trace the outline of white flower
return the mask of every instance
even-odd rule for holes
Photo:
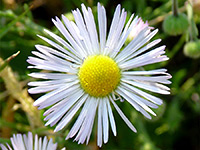
[[[37,133],[34,138],[31,132],[28,132],[28,136],[25,134],[14,134],[13,137],[9,138],[11,139],[12,146],[8,145],[6,146],[2,144],[0,144],[0,146],[2,149],[3,150],[34,150],[56,150],[57,146],[57,144],[54,144],[51,138],[48,142],[48,140],[46,136],[42,139],[41,136],[39,139]],[[64,150],[66,149],[61,149]]]
[[[38,36],[55,48],[40,45],[36,45],[37,50],[32,53],[38,57],[29,57],[27,61],[32,65],[28,67],[47,70],[52,72],[47,72],[33,73],[29,74],[31,77],[44,79],[42,81],[30,82],[28,86],[36,86],[28,90],[32,94],[48,92],[48,93],[36,100],[34,103],[39,109],[50,108],[43,114],[47,117],[43,120],[47,121],[46,125],[54,126],[56,124],[55,132],[59,131],[69,124],[77,112],[81,109],[79,116],[65,139],[74,137],[78,143],[88,143],[92,130],[96,114],[97,112],[97,145],[102,147],[102,142],[107,143],[109,136],[109,123],[115,137],[117,135],[115,122],[111,107],[113,106],[132,131],[137,132],[132,124],[123,113],[115,102],[118,99],[123,99],[132,105],[135,109],[143,114],[147,118],[151,119],[150,114],[157,116],[150,108],[155,108],[162,104],[162,100],[143,91],[142,89],[161,94],[169,94],[169,88],[163,85],[171,83],[167,80],[172,77],[166,72],[166,69],[160,69],[148,71],[140,71],[138,68],[146,65],[164,61],[169,59],[164,54],[165,45],[149,50],[161,41],[160,38],[149,43],[150,39],[159,31],[157,29],[151,32],[148,26],[142,29],[134,39],[125,47],[123,47],[124,43],[132,30],[136,29],[141,18],[131,16],[125,26],[127,12],[118,5],[115,11],[114,15],[108,35],[107,34],[107,22],[105,8],[98,3],[98,30],[97,30],[91,8],[86,8],[82,3],[82,14],[79,9],[72,11],[76,22],[69,21],[66,17],[62,15],[63,23],[57,18],[52,20],[55,25],[64,37],[65,40],[46,29],[45,31],[55,40],[53,41],[42,36]]]
[[[153,27],[150,27],[147,21],[144,23],[144,22],[140,17],[138,20],[137,26],[136,24],[135,28],[133,28],[128,37],[129,40],[133,40],[144,28],[148,27],[150,32],[151,29],[153,29]]]

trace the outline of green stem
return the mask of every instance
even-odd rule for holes
[[[193,14],[193,8],[191,4],[192,3],[188,3],[186,7],[188,16],[189,23],[190,25],[189,27],[189,31],[190,41],[194,41],[198,40],[198,30],[194,21]]]
[[[176,0],[172,0],[172,9],[173,15],[177,17],[178,15],[178,1]]]
[[[173,48],[171,50],[168,55],[170,59],[171,58],[172,59],[177,53],[180,49],[181,51],[181,48],[185,42],[185,38],[186,38],[185,34],[183,34],[177,43],[178,44],[175,44]]]

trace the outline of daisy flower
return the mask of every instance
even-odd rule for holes
[[[101,147],[103,143],[107,143],[109,136],[109,126],[116,137],[116,125],[112,110],[113,107],[132,131],[136,132],[136,129],[124,114],[117,104],[115,100],[120,99],[129,103],[138,111],[142,113],[147,118],[151,119],[151,114],[155,116],[157,115],[150,109],[162,104],[162,100],[146,92],[147,91],[163,94],[169,94],[169,88],[162,84],[171,84],[168,80],[171,76],[166,71],[166,69],[161,69],[146,71],[142,71],[137,68],[147,65],[168,60],[168,57],[164,55],[165,46],[161,46],[156,48],[150,49],[161,41],[160,38],[149,43],[150,39],[159,31],[157,29],[151,32],[148,26],[142,29],[134,39],[124,48],[124,43],[132,30],[137,29],[141,19],[132,15],[126,24],[127,12],[118,5],[114,13],[109,32],[107,33],[107,21],[105,8],[98,3],[97,8],[98,29],[97,28],[91,8],[86,8],[82,3],[82,12],[78,9],[72,11],[75,21],[70,21],[62,14],[63,23],[59,18],[51,19],[64,38],[62,38],[47,30],[45,30],[51,39],[38,35],[42,39],[51,45],[52,48],[41,45],[36,45],[37,51],[31,52],[37,57],[29,57],[27,61],[32,65],[28,68],[36,68],[48,71],[28,74],[32,77],[43,79],[42,81],[29,82],[29,86],[33,86],[28,92],[32,94],[49,92],[37,99],[33,104],[40,109],[49,108],[44,113],[46,124],[52,126],[56,125],[54,132],[59,131],[68,125],[79,111],[77,118],[66,138],[67,139],[74,137],[78,143],[88,143],[90,138],[95,118],[97,116],[97,145]]]
[[[57,146],[57,144],[54,144],[51,138],[48,142],[48,140],[46,136],[42,139],[41,136],[39,139],[37,134],[35,135],[35,139],[30,131],[29,133],[28,131],[28,135],[24,134],[14,134],[13,137],[9,138],[11,139],[12,146],[11,146],[7,144],[6,146],[2,144],[0,144],[0,146],[2,149],[3,150],[34,150],[56,150]],[[64,150],[65,150],[65,148],[61,149]]]
[[[137,25],[136,25],[134,29],[133,28],[128,37],[129,40],[133,40],[133,38],[135,38],[139,33],[140,32],[145,28],[148,27],[150,31],[152,29],[154,28],[152,26],[151,28],[146,20],[145,24],[144,22],[140,17]]]

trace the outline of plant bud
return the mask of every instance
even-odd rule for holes
[[[186,15],[182,13],[180,14],[177,15],[179,16],[170,15],[166,17],[163,23],[163,28],[166,33],[173,36],[179,35],[184,33],[187,29],[189,25],[189,23]]]
[[[191,58],[196,59],[200,57],[200,40],[196,40],[198,41],[192,41],[185,44],[184,48],[184,52],[185,56],[187,56]]]

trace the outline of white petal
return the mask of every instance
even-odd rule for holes
[[[59,79],[55,80],[40,81],[36,81],[30,82],[27,84],[30,86],[42,86],[55,85],[65,83],[69,83],[73,81],[78,80],[78,77],[76,76],[71,76],[71,78],[60,79],[59,81]]]
[[[132,131],[137,132],[135,128],[132,124],[123,113],[117,105],[110,96],[110,100],[119,114],[124,121],[127,125]]]
[[[103,142],[101,141],[103,141],[102,136],[103,132],[102,125],[102,108],[103,110],[102,106],[102,102],[103,104],[102,100],[99,101],[98,112],[98,122],[97,129],[98,127],[97,132],[97,144],[100,148],[101,147]]]
[[[49,47],[41,45],[35,45],[36,49],[41,52],[47,55],[51,56],[52,54],[59,57],[64,59],[69,61],[67,62],[69,63],[73,62],[78,64],[80,63],[71,57],[62,52],[59,52],[59,51]]]
[[[148,40],[149,40],[151,39],[147,39],[146,36],[147,32],[149,32],[148,28],[147,27],[145,28],[139,33],[137,37],[132,40],[121,52],[117,55],[115,59],[118,64],[120,62],[133,53],[138,49],[144,45],[145,43],[144,44],[144,42],[148,42]],[[144,41],[143,43],[140,42],[143,41]]]
[[[40,136],[38,144],[38,149],[41,150],[42,150],[42,138]]]
[[[47,142],[47,137],[45,136],[42,143],[42,150],[46,150]]]
[[[50,139],[47,146],[46,150],[53,149],[51,150],[56,150],[57,148],[57,143],[54,144],[52,139]],[[63,148],[63,150],[64,150],[64,149]]]
[[[65,60],[67,59],[62,59],[49,53],[45,51],[46,52],[41,53],[37,51],[32,51],[32,55],[33,54],[38,57],[40,57],[40,58],[45,60],[48,61],[53,62],[59,64],[65,65],[65,66],[69,67],[73,65],[71,62],[67,61]]]
[[[79,145],[81,143],[82,145],[85,141],[87,137],[86,145],[88,143],[90,136],[93,124],[96,111],[97,103],[98,105],[98,100],[94,99],[96,98],[91,97],[86,101],[89,101],[87,114],[86,115],[82,125],[81,126],[81,127],[78,134],[75,139],[76,142],[77,140]]]
[[[89,34],[91,40],[92,46],[94,52],[97,53],[99,49],[98,38],[97,34],[96,27],[94,19],[91,8],[88,7],[88,11],[86,8],[84,4],[80,5],[82,6],[82,10],[83,12],[84,18],[86,25],[87,30]]]
[[[128,96],[122,92],[121,91],[117,91],[118,93],[119,94],[127,101],[138,111],[142,113],[146,118],[151,119],[152,117],[143,109],[145,108],[143,108]]]
[[[74,59],[78,62],[81,62],[81,58],[80,58],[75,55],[71,53],[72,52],[74,52],[75,53],[73,50],[72,48],[68,47],[67,47],[70,51],[72,51],[70,52],[67,50],[61,46],[50,40],[42,36],[38,35],[38,37],[39,37],[54,47],[59,50],[66,54]]]
[[[153,100],[147,101],[150,99],[145,97],[147,96],[143,96],[140,92],[141,91],[137,90],[138,89],[130,85],[125,83],[121,83],[122,86],[123,84],[124,89],[126,89],[130,91],[135,94],[136,94],[142,98],[141,100],[140,98],[140,100],[148,106],[152,108],[158,108],[158,106],[154,104],[158,104],[156,102],[152,101]],[[147,99],[143,99],[144,98],[142,97],[146,98]],[[153,102],[150,102],[151,101]]]
[[[137,82],[124,79],[120,80],[124,82],[140,88],[142,88],[149,91],[162,94],[170,94],[170,92],[166,90],[169,90],[169,88],[165,86],[162,86],[165,88],[161,88],[160,85],[160,84],[153,83],[143,82]]]
[[[107,98],[103,98],[105,99],[102,99],[102,103],[103,101],[102,106],[102,113],[103,121],[102,119],[103,123],[103,133],[104,143],[107,143],[109,135],[109,131],[108,133],[109,129],[108,118],[108,112],[107,108],[106,103]]]
[[[85,119],[87,113],[89,109],[90,99],[86,100],[86,101],[83,107],[81,112],[78,117],[78,118],[74,124],[72,128],[68,134],[66,138],[66,141],[68,138],[72,138],[74,135],[75,137],[75,135],[79,130],[82,124]]]
[[[52,124],[51,126],[55,124],[56,122],[57,124],[58,119],[59,121],[61,117],[66,113],[67,113],[68,110],[78,101],[80,97],[84,94],[83,91],[80,91],[63,100],[55,105],[54,106],[55,110],[54,108],[55,111],[51,112],[52,113],[48,115],[44,120],[48,120],[48,122],[44,125],[46,126],[50,124]],[[50,110],[52,108],[51,106]]]
[[[55,34],[45,29],[44,31],[52,37],[58,42],[64,46],[65,47],[69,47],[69,44],[64,40]],[[80,58],[82,58],[82,57],[84,54],[82,49],[78,46],[74,48],[78,51],[74,51],[75,53],[74,54]],[[66,17],[62,17],[65,18],[66,20]],[[65,20],[64,21],[65,23]]]
[[[134,53],[127,58],[127,60],[132,58],[140,54],[141,54],[154,46],[161,42],[161,39],[157,39],[155,40],[150,43],[149,43]],[[125,61],[125,60],[124,59],[124,61]]]
[[[73,65],[71,64],[73,63],[69,63],[65,60],[64,60],[52,55],[53,58],[51,58],[45,55],[38,52],[33,51],[32,53],[37,56],[41,58],[33,57],[28,57],[28,62],[31,64],[35,65],[40,64],[44,64],[44,62],[46,62],[51,65],[51,64],[55,64],[55,66],[58,65],[63,65],[61,66],[65,65],[67,69],[68,68]]]
[[[36,133],[35,137],[34,146],[34,150],[38,150],[39,149],[38,145],[39,147],[38,143],[39,145],[38,140],[38,135]]]
[[[9,146],[11,145],[8,145],[6,142],[6,144],[9,149],[10,150],[11,150],[13,149]]]
[[[152,82],[156,82],[166,84],[170,84],[171,82],[172,81],[167,80],[171,78],[171,76],[152,76],[154,77],[146,76],[138,76],[128,75],[124,75],[123,78],[129,80],[138,81],[136,80],[141,81]]]
[[[75,54],[78,54],[76,53],[80,52],[81,49],[77,42],[75,40],[67,30],[63,24],[57,16],[56,18],[56,22],[53,18],[52,20],[54,24],[64,36],[71,45],[67,45],[67,47],[70,51],[70,54],[68,51],[68,53],[66,52],[69,56],[74,57],[74,53]],[[66,17],[62,16],[63,20],[64,18],[68,19]],[[81,55],[80,57],[82,59],[83,59]],[[77,57],[77,56],[75,57],[76,59]],[[79,57],[79,54],[78,55]]]
[[[80,99],[69,111],[63,118],[59,123],[54,130],[54,132],[56,132],[60,130],[66,126],[76,113],[80,108],[82,105],[86,100],[88,96],[86,95],[85,95],[81,98]]]
[[[113,58],[115,58],[115,57],[118,53],[127,39],[128,36],[132,30],[138,22],[138,17],[137,15],[133,21],[132,20],[134,15],[132,14],[129,20],[124,29],[122,34],[121,35],[119,41],[115,44],[117,44],[114,50],[111,54],[110,56]]]
[[[161,46],[161,47],[155,49],[150,51],[150,52],[144,54],[127,61],[123,63],[119,64],[119,66],[121,69],[128,70],[134,68],[140,67],[148,64],[151,64],[163,61],[168,60],[168,57],[166,56],[161,56],[161,55],[166,52],[164,52],[165,46]]]
[[[108,109],[108,113],[111,126],[111,128],[113,132],[114,136],[116,136],[117,132],[116,131],[116,127],[114,118],[110,104],[109,100],[107,99],[106,101]]]
[[[108,45],[111,45],[109,44],[117,27],[120,17],[120,13],[121,5],[118,5],[115,10],[115,11],[112,21],[110,28],[110,29],[107,40],[106,44],[106,48]],[[104,55],[106,52],[107,51],[104,51]],[[108,49],[110,48],[109,46]]]
[[[90,143],[89,142],[89,141],[92,131],[95,118],[96,111],[97,107],[98,101],[95,101],[95,105],[94,105],[92,114],[90,114],[87,116],[91,115],[91,119],[89,119],[91,120],[87,119],[88,121],[89,126],[88,124],[89,131],[88,132],[86,144]]]
[[[162,74],[170,76],[172,75],[169,75],[167,72],[166,74],[167,69],[155,69],[157,70],[143,71],[124,71],[123,70],[122,75],[154,75],[159,74],[157,75]]]
[[[32,88],[28,89],[28,92],[32,94],[44,93],[47,92],[55,90],[62,86],[65,86],[65,84],[58,84],[56,85],[42,86]]]
[[[31,64],[35,66],[30,66],[27,68],[34,68],[48,70],[52,71],[65,72],[72,73],[76,73],[77,71],[73,69],[69,66],[62,67],[64,66],[58,63],[53,62],[44,60],[38,58],[32,57],[28,57],[27,61],[30,65]]]
[[[100,44],[100,53],[103,52],[103,51],[105,47],[106,38],[107,24],[106,12],[104,7],[99,4],[101,3],[98,3],[98,8],[97,6],[98,14],[98,22],[99,28]]]
[[[125,9],[122,9],[121,15],[118,22],[114,33],[113,32],[111,39],[110,37],[110,41],[109,39],[106,44],[107,48],[107,50],[105,54],[107,54],[111,55],[112,58],[112,52],[117,50],[116,49],[116,48],[119,43],[120,37],[121,37],[121,33],[125,23],[127,13],[123,10]]]
[[[126,86],[134,92],[143,97],[154,103],[158,105],[161,105],[163,103],[161,99],[147,93],[137,88],[135,88],[135,87],[125,83],[121,83]]]
[[[62,15],[62,19],[63,19],[65,25],[70,33],[74,39],[73,41],[72,39],[73,44],[72,44],[75,50],[77,50],[74,52],[79,53],[78,56],[83,59],[83,58],[87,56],[87,54],[82,44],[81,45],[80,32],[74,23],[70,22],[64,15]],[[79,56],[80,55],[82,56]]]
[[[56,73],[32,73],[28,74],[28,75],[35,78],[48,79],[65,79],[69,78],[76,77],[76,75],[72,74]]]
[[[131,59],[134,57],[135,57],[140,54],[141,54],[146,51],[148,50],[157,44],[162,40],[160,39],[156,39],[158,40],[155,40],[150,43],[149,43],[137,51],[135,52],[131,55],[128,55],[130,56],[126,58],[121,61],[121,63]]]
[[[69,84],[64,85],[66,86],[60,87],[60,88],[53,91],[44,95],[38,99],[34,102],[34,106],[40,106],[42,108],[49,106],[57,102],[66,97],[67,97],[67,93],[68,94],[74,90],[79,89],[79,85],[75,85],[79,82],[73,82]]]
[[[75,19],[76,24],[80,31],[81,31],[80,34],[83,38],[82,40],[87,50],[90,55],[93,54],[92,48],[93,50],[91,40],[88,32],[86,28],[86,26],[84,22],[83,18],[78,8],[76,11],[72,11],[73,14]]]
[[[27,138],[28,142],[27,141],[28,144],[26,145],[29,145],[29,149],[32,150],[33,150],[33,134],[30,132],[28,132],[28,140]]]
[[[122,92],[126,95],[128,95],[126,96],[130,98],[126,99],[130,104],[134,101],[135,102],[139,105],[144,109],[153,115],[156,116],[156,114],[144,103],[143,103],[141,99],[142,99],[142,98],[133,93],[129,91],[127,90],[129,89],[123,89],[123,86],[122,88],[120,87],[119,86],[117,92],[121,92],[120,93]]]
[[[23,136],[23,140],[25,149],[29,148],[28,141],[28,136],[27,138],[26,134],[21,135]],[[30,145],[30,147],[31,147],[31,146]]]
[[[3,150],[9,150],[6,148],[7,147],[2,144],[0,144],[0,146],[2,149]]]
[[[98,99],[94,98],[93,101],[93,107],[89,108],[93,111],[89,114],[87,114],[85,121],[87,120],[86,128],[87,126],[88,128],[88,134],[86,131],[87,135],[87,139],[86,144],[88,144],[90,137],[93,127],[95,117],[96,113],[96,111],[99,101],[98,103]],[[89,118],[87,118],[88,115]]]
[[[11,142],[14,149],[26,150],[24,146],[23,140],[22,139],[22,135],[20,134],[16,134],[18,135],[13,135],[13,138],[11,138]]]

